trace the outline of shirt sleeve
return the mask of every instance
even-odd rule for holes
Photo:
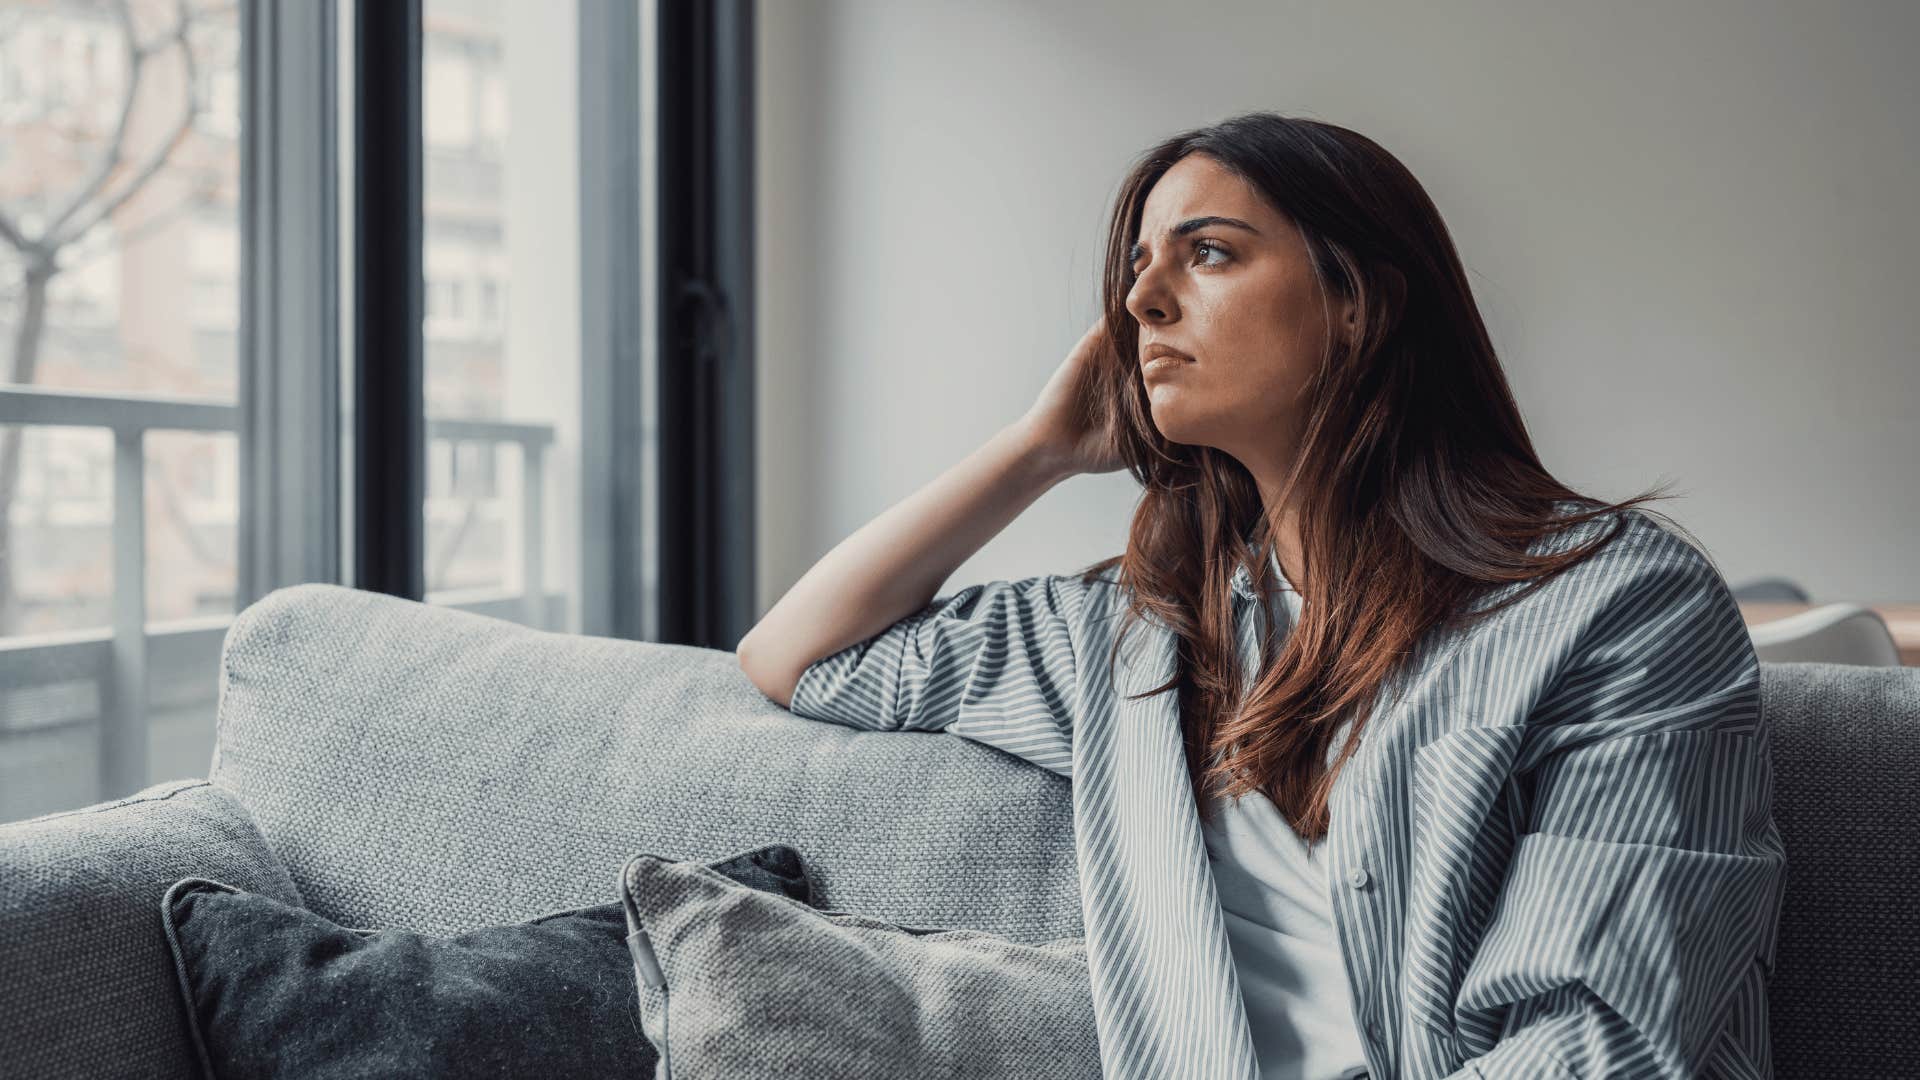
[[[1583,580],[1598,595],[1574,648],[1534,713],[1516,767],[1523,823],[1488,927],[1463,977],[1455,1008],[1505,1012],[1501,1036],[1490,1051],[1469,1061],[1452,1077],[1491,1080],[1503,1078],[1693,1077],[1708,1063],[1736,995],[1762,988],[1772,972],[1785,866],[1785,851],[1771,814],[1772,766],[1761,706],[1758,661],[1735,600],[1705,558],[1678,539],[1636,547]]]
[[[1080,703],[1076,646],[1070,630],[1082,600],[1080,580],[1071,576],[1042,575],[973,585],[935,600],[875,635],[808,665],[795,687],[788,711],[806,718],[877,731],[942,731],[986,743],[1064,776],[1071,776],[1072,736]]]

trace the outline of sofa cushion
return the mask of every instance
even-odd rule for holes
[[[599,881],[638,850],[704,861],[772,837],[804,851],[824,903],[906,923],[985,929],[1030,942],[1082,932],[1069,781],[1010,754],[949,734],[860,731],[794,716],[755,688],[731,651],[537,631],[499,619],[332,585],[305,584],[276,590],[239,614],[226,640],[214,779],[240,793],[316,913],[345,925],[395,927],[444,934],[599,901]]]
[[[642,854],[626,864],[623,892],[645,1035],[665,1059],[660,1077],[973,1077],[1028,1076],[1097,1078],[1102,1075],[1085,942],[1080,936],[1031,945],[979,930],[904,925],[848,911],[818,911],[777,895],[755,892],[699,864]]]
[[[208,1076],[231,1078],[320,1075],[450,1077],[650,1074],[656,1053],[637,1028],[633,970],[625,944],[621,902],[554,912],[518,924],[481,928],[450,937],[343,927],[302,908],[203,878],[185,878],[168,889],[160,908],[197,1057]],[[763,890],[805,910],[813,894],[797,851],[784,845],[767,845],[700,868],[745,891]]]
[[[112,1076],[185,1077],[194,1075],[183,1016],[155,906],[170,884],[188,873],[217,877],[276,900],[299,904],[302,897],[238,800],[219,786],[195,778],[154,785],[124,798],[0,825],[0,1065],[0,1074],[44,1078]]]

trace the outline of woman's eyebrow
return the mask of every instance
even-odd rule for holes
[[[1258,235],[1259,230],[1246,221],[1236,218],[1215,215],[1192,218],[1167,229],[1168,238],[1182,237],[1204,228],[1215,226],[1226,226],[1240,228]],[[1143,246],[1136,242],[1129,250],[1129,264],[1137,261],[1145,252]]]

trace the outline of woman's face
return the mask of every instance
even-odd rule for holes
[[[1289,461],[1303,412],[1299,394],[1319,363],[1327,339],[1329,318],[1346,319],[1345,304],[1325,312],[1298,230],[1242,180],[1210,158],[1196,153],[1179,160],[1151,189],[1142,208],[1141,230],[1132,247],[1134,279],[1125,304],[1140,326],[1138,363],[1146,363],[1155,344],[1171,346],[1192,360],[1142,368],[1153,420],[1161,435],[1174,443],[1212,446],[1237,458],[1257,475],[1279,470]]]

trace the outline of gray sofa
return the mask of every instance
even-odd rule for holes
[[[707,860],[773,841],[796,846],[817,876],[825,904],[913,924],[976,927],[1035,942],[1081,932],[1067,780],[983,745],[939,734],[862,732],[796,718],[758,693],[726,651],[539,632],[503,621],[330,585],[281,588],[238,615],[223,645],[216,749],[206,778],[163,782],[120,800],[0,826],[0,1068],[5,1076],[191,1076],[192,1063],[159,918],[160,895],[178,877],[202,876],[297,903],[344,925],[448,933],[614,900],[618,868],[636,851]],[[1920,770],[1920,670],[1766,663],[1763,689],[1776,757],[1776,815],[1789,847],[1790,872],[1771,1008],[1778,1076],[1919,1075],[1920,870],[1915,847]]]

